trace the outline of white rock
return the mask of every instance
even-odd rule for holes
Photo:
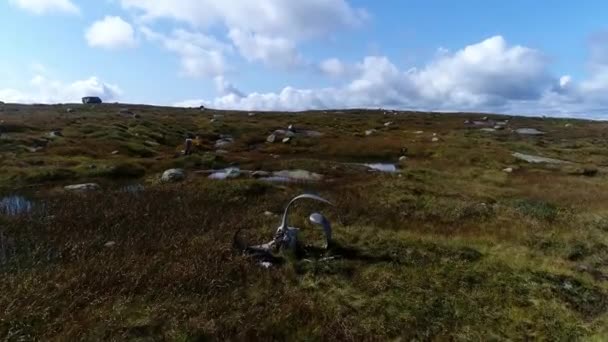
[[[407,160],[408,159],[407,156],[401,156],[399,159],[400,162],[403,162]]]
[[[503,168],[503,172],[509,173],[513,173],[514,169],[513,171],[513,168],[509,167],[504,169]]]
[[[79,184],[66,186],[63,188],[67,191],[83,192],[90,191],[95,191],[100,189],[99,185],[95,183],[86,183],[84,184]]]
[[[290,142],[292,138],[291,137],[287,137],[283,139],[282,142],[285,143],[285,144]]]
[[[273,143],[275,142],[277,138],[275,134],[272,134],[268,136],[266,141],[269,143]]]
[[[439,140],[439,138],[435,137],[432,139],[432,142],[438,142]]]
[[[185,173],[183,169],[169,169],[164,172],[161,177],[161,181],[164,182],[177,182],[181,181],[185,179]]]
[[[369,129],[371,130],[366,130],[365,133],[366,136],[370,136],[374,134],[377,131],[374,129]]]
[[[109,241],[103,245],[106,246],[104,247],[110,248],[114,247],[116,244],[116,242],[114,241]]]

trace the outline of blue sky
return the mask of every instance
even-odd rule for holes
[[[203,104],[220,108],[288,110],[346,107],[390,107],[407,109],[491,111],[520,114],[540,114],[608,118],[608,3],[600,1],[571,2],[539,1],[470,1],[264,0],[108,0],[95,2],[80,0],[1,0],[0,7],[0,100],[7,102],[42,103],[73,102],[85,95],[97,95],[109,101],[191,106]]]

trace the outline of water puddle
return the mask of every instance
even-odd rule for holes
[[[218,180],[224,180],[228,179],[237,178],[241,175],[241,173],[240,169],[236,168],[227,168],[227,169],[211,173],[208,177],[208,178]]]
[[[29,200],[22,196],[14,195],[10,195],[12,196],[0,197],[0,215],[12,216],[16,216],[28,213],[32,211],[33,207],[33,203]]]
[[[398,170],[395,164],[385,163],[373,163],[369,164],[362,164],[365,166],[371,170],[371,171],[375,171],[389,173],[394,173],[398,171]]]

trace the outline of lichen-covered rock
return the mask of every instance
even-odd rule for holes
[[[166,183],[177,182],[184,180],[186,176],[184,170],[182,169],[171,169],[164,171],[164,172],[161,177],[161,181]]]

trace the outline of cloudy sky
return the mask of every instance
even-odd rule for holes
[[[469,0],[464,1],[438,0],[102,0],[0,0],[0,100],[6,102],[41,103],[74,102],[84,95],[97,95],[109,101],[241,109],[288,110],[353,107],[418,109],[452,111],[487,111],[507,113],[608,118],[608,1],[582,1],[517,0],[505,1]]]

